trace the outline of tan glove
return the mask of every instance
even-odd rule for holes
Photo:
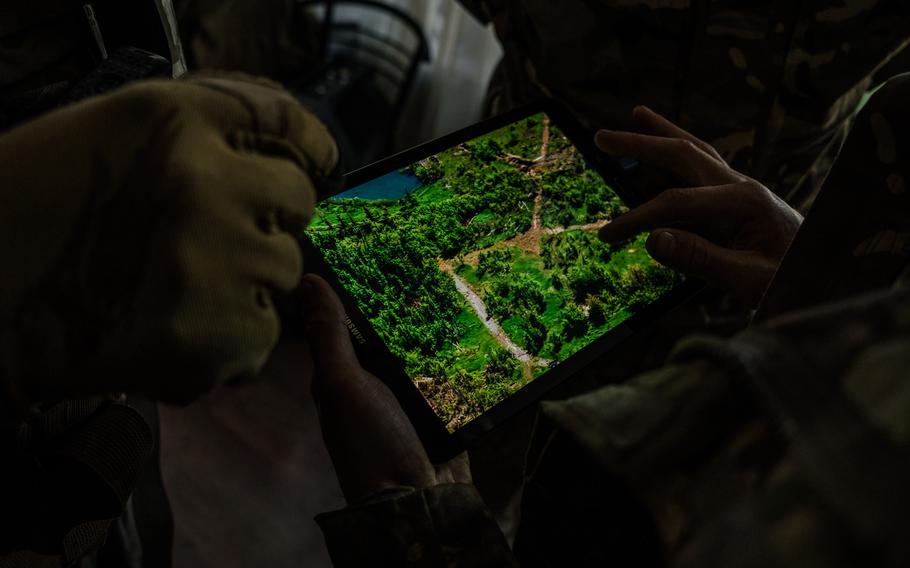
[[[131,390],[169,401],[186,401],[220,383],[257,373],[277,340],[280,326],[270,295],[294,289],[302,274],[302,258],[296,239],[312,215],[315,200],[314,183],[334,170],[338,150],[322,124],[279,87],[260,79],[212,76],[180,81],[146,81],[56,112],[0,136],[0,358],[0,381],[8,390],[6,398],[22,403],[78,394]]]

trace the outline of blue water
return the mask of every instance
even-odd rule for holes
[[[396,171],[370,181],[333,197],[333,199],[346,199],[357,198],[367,200],[397,200],[422,186],[421,181],[409,170]]]

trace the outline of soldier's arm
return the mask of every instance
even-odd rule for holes
[[[384,383],[361,367],[353,350],[340,301],[324,280],[308,274],[301,285],[307,291],[304,312],[308,314],[305,326],[315,362],[314,390],[324,439],[349,508],[317,517],[336,566],[507,566],[515,564],[507,542],[471,482],[467,458],[463,455],[447,464],[436,466],[430,463],[413,427]]]
[[[605,559],[617,566],[666,566],[684,558],[702,567],[741,565],[797,566],[809,558],[831,566],[845,566],[861,546],[871,555],[910,557],[910,547],[905,546],[908,461],[910,388],[905,378],[908,359],[907,330],[910,296],[906,288],[789,314],[729,338],[689,337],[677,346],[668,365],[618,385],[612,385],[563,401],[546,402],[529,455],[522,506],[522,523],[515,545],[515,555],[543,566],[582,565],[582,559]],[[800,530],[785,533],[779,527],[797,522]]]
[[[444,484],[422,489],[408,488],[392,488],[376,495],[364,502],[339,511],[318,516],[317,521],[322,529],[334,565],[338,568],[372,566],[462,566],[471,568],[517,566],[515,560],[501,531],[472,484]]]

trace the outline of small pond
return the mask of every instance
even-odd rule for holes
[[[423,183],[408,169],[393,172],[365,183],[335,196],[332,199],[351,199],[355,198],[369,200],[396,200],[421,187]]]

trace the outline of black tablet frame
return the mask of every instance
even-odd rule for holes
[[[309,271],[323,276],[338,293],[346,310],[347,322],[361,365],[387,384],[412,422],[431,460],[440,463],[475,445],[485,434],[543,397],[550,390],[557,386],[630,336],[646,327],[700,288],[701,284],[691,280],[685,280],[655,302],[639,310],[623,322],[459,429],[450,433],[405,372],[402,364],[389,350],[340,283],[317,249],[304,237],[302,244]],[[628,206],[633,207],[641,202],[636,195],[624,187],[622,179],[638,165],[634,162],[611,157],[597,150],[593,142],[593,132],[587,132],[559,102],[547,99],[492,118],[349,173],[345,177],[344,188],[333,195],[338,194],[493,131],[539,113],[546,113],[589,163]]]

